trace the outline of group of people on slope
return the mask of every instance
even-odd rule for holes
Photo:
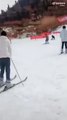
[[[63,26],[62,29],[61,33],[60,31],[61,44],[61,53],[60,53],[61,55],[64,51],[63,50],[65,45],[65,53],[67,53],[67,33],[66,26]],[[45,44],[48,44],[49,42],[49,37],[50,36],[46,35]],[[55,40],[55,36],[53,34],[51,40]]]
[[[13,86],[13,84],[11,84],[10,73],[10,68],[11,54],[12,53],[11,50],[11,44],[9,39],[8,39],[6,31],[2,30],[1,29],[0,38],[0,86],[1,88],[4,84],[7,88],[9,88]],[[62,42],[61,47],[61,55],[63,53],[63,49],[65,44],[65,53],[67,53],[67,33],[66,26],[63,26],[63,29],[60,34],[61,40],[62,41],[61,44]],[[6,80],[4,83],[4,73],[6,70]],[[47,36],[47,40],[48,42],[48,38]]]

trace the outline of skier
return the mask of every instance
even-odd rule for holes
[[[49,39],[48,35],[46,35],[45,44],[49,44]]]
[[[4,31],[1,31],[0,42],[0,70],[1,68],[0,75],[0,87],[4,86],[4,85],[8,88],[9,88],[14,84],[11,84],[10,77],[10,63],[11,53],[11,49],[10,40],[8,39],[6,31],[2,30]],[[4,82],[4,71],[6,71],[6,82]]]
[[[55,40],[55,36],[54,35],[50,36],[52,37],[51,40]]]
[[[61,42],[62,42],[61,49],[61,55],[63,53],[63,49],[65,44],[65,53],[67,53],[67,33],[66,26],[63,26],[63,29],[60,34]]]

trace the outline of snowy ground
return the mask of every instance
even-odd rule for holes
[[[50,39],[49,44],[44,44],[44,39],[40,40],[35,40],[33,41],[29,39],[21,39],[12,41],[12,46],[13,54],[12,58],[22,79],[26,76],[28,76],[28,78],[24,85],[20,85],[2,94],[0,94],[0,120],[67,120],[67,54],[59,55],[60,52],[61,42],[58,34],[56,37],[56,40],[51,41]],[[13,75],[16,73],[14,69],[13,65],[11,65],[12,75]],[[18,76],[17,79],[12,82],[15,82],[19,81],[19,80]]]

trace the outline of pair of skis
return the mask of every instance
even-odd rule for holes
[[[0,92],[0,94],[16,86],[20,84],[25,85],[22,83],[26,81],[28,77],[26,77],[22,80],[19,74],[15,64],[14,63],[12,59],[11,60],[12,62],[16,72],[18,76],[20,81],[14,84],[9,88],[7,88],[5,84],[3,87],[4,87]],[[14,77],[10,79],[11,81],[15,79],[17,76],[15,75]]]
[[[67,54],[66,52],[61,52],[59,55]]]
[[[14,84],[9,88],[7,88],[4,84],[4,88],[0,91],[0,94],[16,86],[20,84],[24,84],[22,83],[26,81],[28,77],[25,77],[24,79]],[[15,79],[16,78],[16,74],[12,79],[11,77],[11,81]]]

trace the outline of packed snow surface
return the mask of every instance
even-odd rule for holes
[[[24,82],[24,85],[21,84],[1,94],[0,95],[0,120],[67,120],[67,54],[63,53],[65,54],[59,55],[59,54],[61,50],[61,41],[59,36],[57,33],[55,40],[51,40],[51,36],[49,36],[49,44],[45,44],[45,38],[37,40],[32,40],[29,38],[20,39],[12,40],[12,59],[21,78],[22,79],[24,79],[27,75],[28,77],[28,78],[26,82]],[[12,63],[11,64],[11,77],[15,75],[16,73],[15,69]],[[15,83],[21,80],[17,77],[12,83]]]

